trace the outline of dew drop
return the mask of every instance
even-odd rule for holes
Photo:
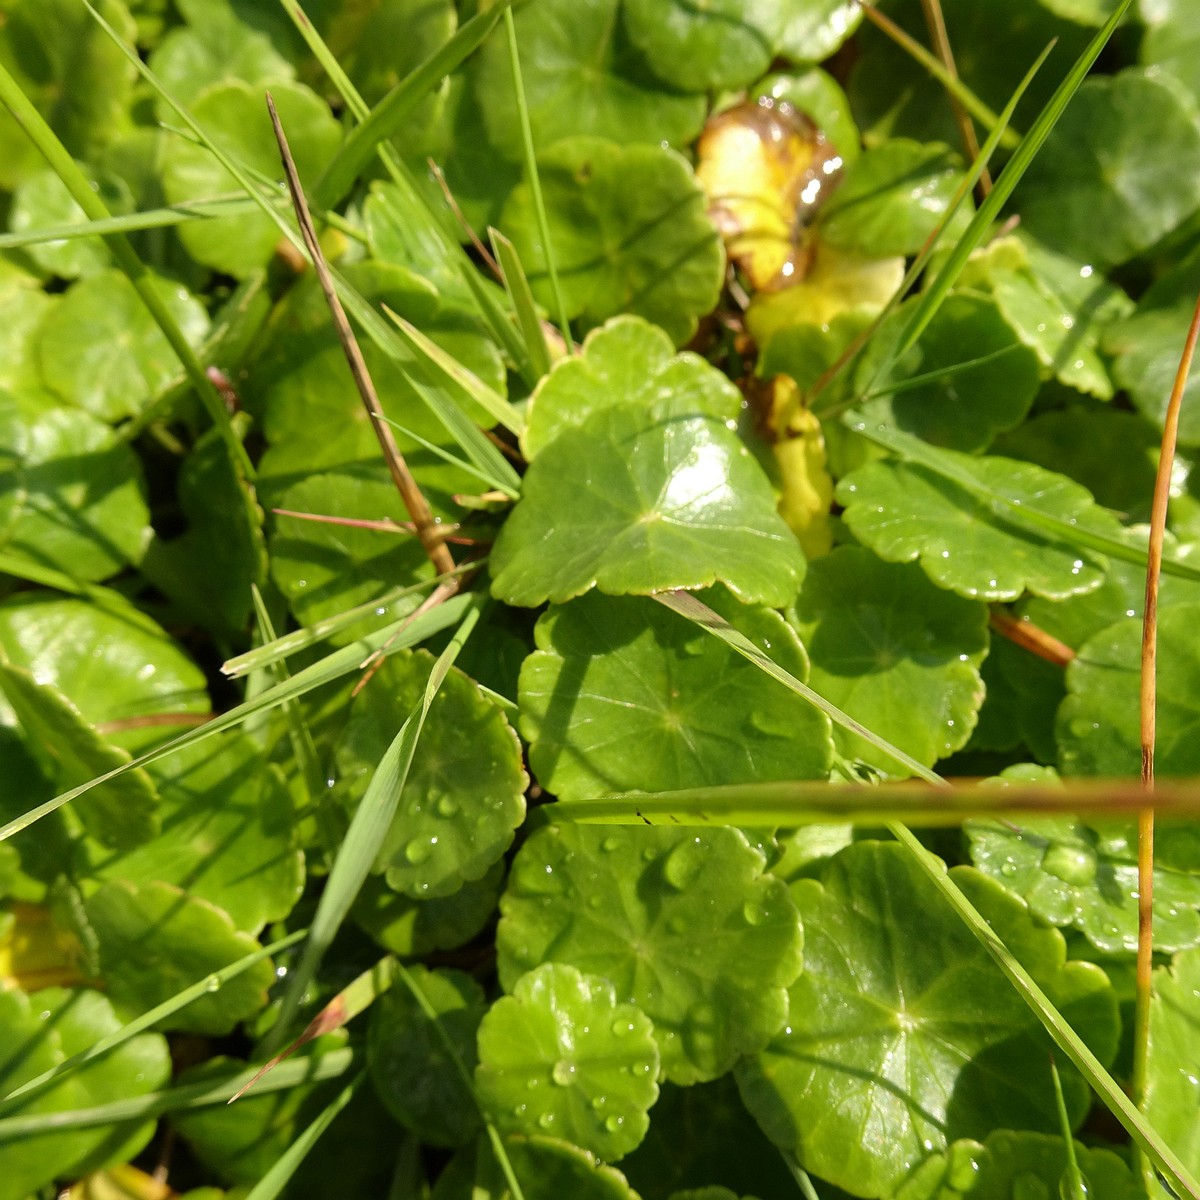
[[[620,1130],[624,1123],[624,1117],[616,1114],[612,1114],[606,1118],[604,1124],[607,1131],[611,1133],[615,1133]]]
[[[1074,1173],[1068,1170],[1063,1173],[1059,1183],[1059,1195],[1062,1200],[1087,1200],[1090,1194],[1090,1190],[1087,1180],[1078,1170]]]
[[[438,840],[436,836],[412,839],[405,846],[403,851],[406,861],[415,866],[427,862],[431,856]]]
[[[1096,877],[1097,861],[1094,853],[1088,846],[1057,843],[1050,846],[1043,856],[1041,865],[1046,872],[1063,881],[1075,885],[1082,885],[1090,882]]]
[[[1003,876],[1010,878],[1016,874],[1018,870],[1017,864],[1011,860],[1005,860],[1000,867],[1000,871]]]
[[[209,976],[206,981],[205,988],[208,993],[213,993],[219,990],[222,985],[220,977],[215,974]]]
[[[765,899],[757,898],[745,901],[742,911],[744,919],[750,926],[755,927],[761,926],[771,918],[771,907]]]
[[[551,1128],[555,1122],[555,1114],[547,1112],[541,1114],[538,1118],[537,1123],[540,1128],[547,1130]]]
[[[457,814],[459,810],[459,802],[454,798],[450,796],[443,796],[435,802],[435,810],[438,815],[444,818],[450,818]]]
[[[621,1037],[627,1036],[635,1031],[635,1024],[631,1021],[618,1019],[613,1021],[611,1028],[611,1032],[614,1036]]]
[[[590,1103],[591,1108],[598,1113],[607,1105],[607,1097],[603,1095],[600,1095],[593,1098]]]
[[[689,888],[697,880],[703,869],[708,856],[701,838],[697,836],[686,840],[677,845],[669,854],[664,865],[664,875],[668,884],[677,890],[683,891]]]
[[[619,849],[622,843],[620,838],[613,835],[609,835],[602,840],[601,845],[602,852],[607,853],[612,853]]]
[[[560,1059],[554,1063],[551,1073],[553,1081],[560,1086],[567,1086],[572,1083],[576,1070],[575,1064],[565,1059]]]

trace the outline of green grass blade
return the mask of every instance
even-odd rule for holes
[[[393,622],[332,654],[210,721],[155,748],[106,773],[64,792],[9,821],[0,828],[0,843],[100,784],[136,768],[148,765],[237,725],[249,718],[360,669],[364,661],[373,653],[391,654],[415,644],[461,620],[465,609],[477,602],[469,593],[451,598],[415,619],[404,618]]]
[[[245,1193],[243,1200],[274,1200],[286,1186],[307,1155],[335,1118],[349,1103],[367,1076],[364,1071],[357,1074],[323,1111],[302,1131],[294,1139],[258,1183]]]
[[[465,22],[445,44],[396,85],[347,137],[331,160],[313,192],[313,202],[318,207],[332,209],[348,194],[357,178],[367,166],[378,145],[399,131],[416,106],[437,83],[461,64],[484,40],[495,26],[502,11],[506,11],[513,0],[498,0],[495,4]]]
[[[489,328],[499,344],[503,347],[520,376],[530,390],[536,385],[538,378],[528,354],[526,344],[511,316],[504,309],[491,289],[490,281],[482,279],[472,263],[468,258],[462,267],[462,278],[471,292]]]
[[[0,1114],[10,1113],[26,1104],[83,1066],[100,1058],[206,995],[210,995],[257,963],[299,942],[308,930],[299,930],[253,952],[214,972],[100,1039],[93,1045],[23,1083],[0,1100]],[[22,1105],[13,1104],[21,1099]]]
[[[297,0],[279,0],[280,5],[290,18],[295,28],[339,95],[343,99],[356,122],[364,120],[370,111],[368,106]]]
[[[505,27],[522,140],[524,173],[529,185],[540,238],[542,242],[551,294],[561,333],[570,353],[574,352],[569,322],[558,276],[549,229],[549,224],[542,193],[520,63],[515,24],[510,7],[504,10]]]
[[[524,418],[502,395],[486,384],[408,321],[385,306],[384,310],[397,327],[414,358],[427,369],[482,407],[495,421],[519,437],[524,428]]]
[[[1008,950],[1000,938],[949,877],[942,862],[926,849],[906,826],[893,823],[889,827],[894,836],[912,853],[924,872],[991,956],[1060,1048],[1074,1064],[1137,1145],[1149,1158],[1179,1196],[1200,1200],[1200,1186],[1180,1159],[1164,1142],[1122,1089],[1111,1077],[1028,973]]]
[[[260,1047],[265,1055],[278,1051],[301,1004],[304,993],[366,879],[400,801],[429,708],[454,661],[472,631],[488,601],[484,595],[471,595],[471,602],[448,646],[436,660],[422,697],[384,753],[351,820],[350,825],[335,858],[313,918],[300,962],[289,975],[277,1021]]]
[[[209,418],[218,429],[239,477],[248,480],[253,478],[254,472],[248,456],[236,434],[222,399],[207,375],[203,365],[154,285],[152,274],[140,260],[126,236],[118,231],[104,235],[107,246],[181,363]],[[108,221],[113,216],[72,157],[6,69],[0,63],[0,99],[91,221]],[[113,40],[128,52],[128,48],[112,28],[104,25]],[[89,10],[100,20],[89,4]]]
[[[253,1078],[256,1068],[248,1067],[217,1078],[176,1086],[137,1097],[79,1109],[38,1113],[0,1119],[0,1146],[30,1137],[72,1130],[96,1128],[129,1121],[151,1120],[170,1112],[189,1111],[223,1105]],[[300,1058],[284,1063],[260,1084],[261,1093],[289,1090],[299,1086],[338,1078],[362,1067],[362,1056],[351,1049],[334,1049],[316,1058]]]
[[[1048,535],[1067,544],[1081,547],[1145,568],[1148,552],[1109,536],[1044,512],[1031,505],[1016,501],[985,485],[937,447],[880,421],[852,413],[841,418],[844,424],[870,441],[891,451],[904,460],[916,463],[961,487],[1005,522],[1041,535]],[[1200,582],[1200,570],[1184,562],[1164,555],[1162,569],[1165,573]]]
[[[1018,146],[1012,157],[936,276],[923,293],[901,337],[892,352],[880,363],[875,375],[876,379],[911,349],[935,315],[971,255],[987,238],[997,217],[1104,47],[1131,5],[1133,0],[1121,0],[1106,23],[1100,29],[1081,55]]]
[[[1056,1106],[1067,1161],[1067,1165],[1060,1182],[1060,1195],[1063,1200],[1088,1200],[1089,1190],[1080,1170],[1075,1149],[1075,1145],[1059,1072],[1052,1056],[1050,1062],[1050,1070],[1054,1089]]]
[[[716,613],[685,590],[654,594],[654,599],[724,642],[760,669],[823,712],[844,729],[861,737],[918,777],[939,786],[948,786],[938,775],[852,718],[781,667]]]
[[[551,361],[539,313],[527,278],[513,243],[495,228],[489,230],[489,238],[501,272],[502,279],[512,305],[536,381],[549,372]]]

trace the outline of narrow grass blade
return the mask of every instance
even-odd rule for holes
[[[517,436],[524,430],[524,418],[503,396],[486,384],[408,321],[385,306],[384,310],[397,327],[416,361],[478,404],[498,423]]]
[[[288,1031],[308,985],[370,871],[380,845],[397,809],[430,705],[488,601],[485,596],[473,595],[453,638],[433,666],[423,697],[408,717],[379,762],[336,855],[310,927],[301,960],[289,976],[278,1019],[260,1046],[263,1053],[275,1053]]]
[[[0,1146],[29,1137],[71,1130],[95,1128],[130,1121],[150,1120],[170,1112],[194,1110],[222,1105],[254,1075],[254,1068],[232,1071],[225,1076],[173,1087],[141,1096],[80,1109],[38,1113],[0,1119]],[[288,1090],[299,1086],[338,1078],[362,1067],[362,1055],[351,1049],[335,1049],[315,1058],[294,1059],[281,1065],[261,1086],[262,1093]]]
[[[243,1200],[273,1200],[282,1192],[305,1158],[336,1117],[349,1103],[367,1076],[365,1071],[359,1073],[309,1125],[298,1134],[258,1183],[244,1194]]]
[[[488,327],[497,341],[505,350],[527,387],[532,390],[539,378],[528,355],[528,349],[517,327],[491,290],[491,282],[481,278],[473,263],[468,260],[462,265],[461,276],[472,294]]]
[[[512,242],[493,227],[489,232],[489,238],[499,266],[503,282],[515,312],[532,368],[539,379],[550,371],[551,360],[539,313],[529,284],[515,247]]]
[[[1163,1141],[1121,1088],[1112,1078],[1002,941],[949,877],[942,862],[926,849],[906,826],[893,823],[889,827],[892,833],[912,854],[924,872],[991,956],[1060,1048],[1074,1064],[1140,1149],[1163,1175],[1179,1197],[1200,1200],[1200,1186],[1180,1159]]]
[[[523,81],[514,19],[510,7],[504,10],[505,28],[522,138],[524,174],[529,185],[540,238],[542,242],[551,294],[561,333],[570,353],[574,352],[569,322],[558,276],[549,229],[549,225],[540,184],[540,179]]]
[[[1059,1072],[1052,1056],[1050,1069],[1055,1095],[1056,1106],[1067,1162],[1067,1166],[1060,1181],[1060,1200],[1088,1200],[1089,1189],[1083,1177],[1078,1164],[1074,1141]]]
[[[406,618],[393,622],[315,663],[250,700],[106,773],[64,792],[9,821],[0,828],[0,843],[100,784],[131,770],[163,759],[178,751],[240,724],[247,719],[360,669],[367,657],[378,654],[392,654],[417,643],[462,619],[464,611],[479,601],[470,595],[454,596],[412,620]]]
[[[204,996],[209,995],[257,963],[297,943],[308,933],[302,929],[252,952],[206,977],[100,1039],[96,1043],[17,1087],[0,1100],[0,1114],[11,1112],[23,1106],[85,1065],[102,1057]]]
[[[237,437],[220,395],[206,373],[203,365],[156,288],[151,273],[144,265],[123,233],[115,232],[105,235],[105,242],[184,368],[211,421],[218,429],[239,476],[247,480],[253,479],[254,472],[246,451]],[[7,70],[0,63],[0,99],[46,160],[88,218],[94,221],[108,221],[112,215],[79,167],[39,112],[23,93]],[[116,43],[128,50],[114,30],[105,26]],[[89,4],[89,10],[100,19]]]
[[[860,414],[848,413],[842,419],[844,424],[870,441],[953,482],[986,506],[1000,519],[1020,528],[1143,567],[1147,565],[1147,552],[1127,543],[1039,510],[1034,506],[1016,501],[986,485],[939,448],[881,421],[874,420]],[[1200,581],[1200,569],[1179,560],[1163,557],[1162,568],[1166,573],[1194,581]]]
[[[724,642],[760,669],[812,704],[843,728],[863,738],[918,777],[938,786],[947,786],[941,777],[852,718],[781,667],[716,613],[688,592],[678,590],[654,595],[654,599]]]
[[[1133,0],[1121,0],[1108,20],[1085,49],[1019,145],[990,192],[937,274],[923,293],[898,343],[879,365],[875,377],[879,378],[895,362],[901,359],[917,341],[935,315],[972,253],[990,234],[994,222],[1090,69],[1129,8]]]
[[[440,80],[455,69],[482,43],[498,22],[501,12],[507,11],[513,0],[498,0],[495,4],[465,22],[447,42],[391,90],[347,137],[328,165],[313,191],[313,200],[318,207],[332,209],[345,197],[369,162],[377,146],[399,131],[415,107]]]
[[[590,824],[721,825],[797,827],[810,824],[847,823],[865,827],[878,826],[882,820],[895,820],[922,827],[957,827],[963,820],[987,817],[1010,821],[1056,815],[1085,815],[1097,820],[1131,816],[1146,803],[1146,794],[1135,781],[1071,778],[1052,788],[1043,785],[969,786],[932,787],[925,782],[901,781],[879,785],[830,783],[821,779],[718,785],[659,792],[605,795],[553,804],[555,818]],[[1154,793],[1154,802],[1161,818],[1195,819],[1200,813],[1200,781],[1161,785]]]

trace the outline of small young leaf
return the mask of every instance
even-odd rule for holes
[[[635,1004],[618,1003],[611,982],[550,961],[519,978],[511,995],[497,1000],[479,1026],[479,1062],[474,1075],[481,1102],[500,1132],[532,1132],[541,1130],[581,1146],[608,1162],[621,1158],[642,1140],[650,1123],[646,1112],[658,1097],[659,1054],[650,1021]]]
[[[736,829],[604,828],[568,824],[541,829],[519,850],[503,901],[497,939],[501,982],[511,989],[524,972],[546,961],[566,963],[612,982],[619,1000],[635,1004],[653,1021],[665,1078],[684,1083],[712,1079],[726,1071],[740,1055],[756,1051],[780,1027],[786,1015],[785,989],[801,968],[802,933],[783,883],[762,873],[763,858]]]

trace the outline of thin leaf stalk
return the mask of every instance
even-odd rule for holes
[[[551,292],[561,332],[570,354],[574,352],[574,347],[550,238],[549,224],[542,193],[527,103],[520,64],[515,25],[511,7],[504,10],[504,19],[522,138],[524,164],[543,248]]]
[[[1174,465],[1183,397],[1200,333],[1200,301],[1198,297],[1167,407],[1154,488],[1147,553],[1146,580],[1141,654],[1140,703],[1141,783],[1148,794],[1154,790],[1155,766],[1157,678],[1157,622],[1159,593],[1172,470]],[[1151,804],[1138,812],[1138,933],[1133,1074],[1134,1097],[1139,1104],[1144,1101],[1148,1063],[1153,937],[1154,808]]]

